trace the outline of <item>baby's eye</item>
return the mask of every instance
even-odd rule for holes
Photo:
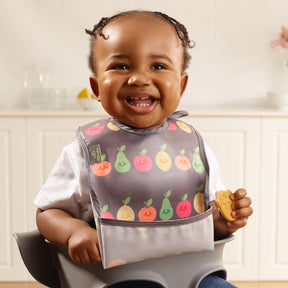
[[[152,67],[153,70],[160,70],[167,69],[167,68],[164,64],[156,63],[157,64],[153,64]]]
[[[123,63],[118,63],[120,64],[116,64],[112,66],[112,69],[117,70],[128,70],[129,68],[129,66],[128,65]]]

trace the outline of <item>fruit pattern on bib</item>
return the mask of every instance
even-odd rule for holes
[[[159,143],[157,150],[153,155],[149,153],[149,147],[142,147],[140,150],[134,151],[133,158],[129,158],[126,153],[127,145],[123,139],[121,142],[117,140],[113,146],[114,152],[114,158],[107,159],[105,152],[102,154],[93,146],[88,147],[89,151],[90,160],[98,158],[98,160],[90,162],[93,175],[100,179],[108,178],[110,174],[116,173],[129,175],[133,169],[133,171],[144,175],[149,173],[153,169],[157,168],[164,175],[172,168],[184,173],[193,170],[197,174],[201,174],[205,172],[205,167],[201,159],[199,151],[199,147],[194,147],[192,155],[190,152],[190,159],[184,148],[180,148],[176,155],[172,156],[169,152],[169,143]],[[130,192],[122,199],[119,200],[118,208],[114,207],[114,211],[110,211],[109,203],[101,203],[100,212],[100,216],[103,218],[132,221],[152,221],[161,220],[165,221],[177,218],[186,218],[190,216],[192,211],[199,213],[205,212],[204,195],[204,182],[197,186],[192,201],[190,193],[183,193],[177,202],[171,203],[170,197],[173,193],[173,187],[169,190],[162,191],[161,197],[157,196],[158,203],[160,200],[161,202],[156,209],[153,205],[153,197],[142,201],[143,204],[136,209],[129,204],[133,197]],[[81,131],[82,137],[90,137],[94,135],[101,135],[106,128],[111,132],[116,133],[122,129],[110,121],[104,125],[104,122],[99,121]],[[173,122],[169,121],[168,131],[172,132],[179,129],[186,134],[194,133],[193,128],[178,120]],[[129,147],[130,151],[134,147]]]

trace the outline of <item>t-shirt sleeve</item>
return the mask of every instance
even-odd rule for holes
[[[205,150],[207,159],[209,166],[209,187],[210,201],[216,200],[215,199],[215,192],[221,190],[225,190],[225,186],[224,186],[220,177],[220,170],[218,162],[212,149],[205,143]]]
[[[54,166],[51,172],[34,201],[34,204],[40,209],[45,210],[54,208],[61,209],[66,211],[76,218],[83,219],[81,220],[89,221],[93,215],[90,200],[88,184],[88,173],[83,151],[80,146],[78,141],[75,141],[64,148],[60,156]]]

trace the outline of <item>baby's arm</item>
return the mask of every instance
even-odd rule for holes
[[[219,211],[216,205],[215,201],[209,202],[213,209],[214,229],[215,239],[219,239],[229,235],[230,234],[236,232],[237,230],[246,226],[248,219],[252,214],[253,210],[251,206],[251,198],[247,197],[247,193],[245,189],[237,189],[231,196],[231,200],[233,201],[232,208],[233,209],[232,216],[237,219],[233,222],[225,220]]]
[[[82,220],[75,218],[65,211],[58,209],[49,209],[44,211],[38,208],[36,219],[38,228],[45,238],[55,244],[68,247],[69,254],[73,261],[77,263],[88,263],[101,261],[97,231],[86,222]]]

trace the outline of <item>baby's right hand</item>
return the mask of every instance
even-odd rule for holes
[[[85,226],[77,230],[72,234],[68,240],[68,252],[70,256],[75,263],[83,263],[88,264],[94,262],[100,262],[101,258],[99,250],[99,244],[98,239],[97,230],[89,226]]]

